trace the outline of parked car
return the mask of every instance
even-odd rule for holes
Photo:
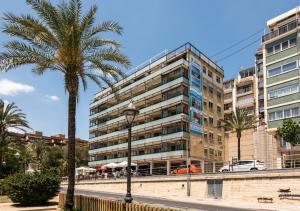
[[[191,165],[190,168],[190,173],[201,173],[202,171],[201,167],[198,167],[194,165]],[[187,168],[185,167],[181,168],[180,168],[173,170],[173,172],[171,173],[178,174],[186,174],[187,172]]]
[[[236,163],[231,165],[230,165],[230,169],[229,166],[229,165],[226,165],[219,169],[221,170],[218,171],[222,172],[237,171],[248,171],[261,170],[265,170],[264,162],[257,160],[241,160]]]

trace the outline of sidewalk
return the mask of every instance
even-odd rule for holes
[[[203,199],[196,195],[198,194],[192,194],[189,198],[185,193],[181,193],[180,190],[176,190],[163,192],[161,191],[157,191],[153,187],[152,191],[144,189],[140,187],[133,185],[132,190],[133,198],[134,196],[149,197],[154,199],[156,198],[172,200],[175,202],[177,201],[194,203],[211,205],[215,205],[227,207],[242,208],[258,210],[286,211],[299,211],[299,201],[278,201],[275,203],[259,203],[256,201],[248,201],[229,199],[231,200],[221,199],[213,199],[209,198]],[[91,185],[77,185],[76,190],[98,191],[102,191],[121,194],[126,193],[126,186],[119,186],[110,184],[109,186],[105,186],[105,188],[103,184],[95,184]],[[193,209],[187,209],[192,210]]]
[[[0,203],[0,210],[3,211],[55,211],[59,210],[58,207],[58,197],[56,197],[51,200],[50,200],[49,204],[41,206],[21,206],[17,204],[11,203]]]

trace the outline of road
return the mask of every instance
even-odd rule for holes
[[[188,210],[209,211],[259,211],[256,209],[249,209],[239,208],[229,207],[214,205],[202,204],[198,203],[184,202],[171,200],[159,198],[142,196],[133,196],[134,200],[134,201],[142,203],[153,204],[160,204],[169,207],[178,208]],[[113,193],[96,191],[84,190],[78,190],[78,189],[74,192],[79,195],[83,195],[94,196],[103,198],[112,199],[123,200],[124,198],[124,194]],[[65,192],[67,188],[62,188],[62,191]]]

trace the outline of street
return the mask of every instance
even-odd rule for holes
[[[134,196],[133,194],[134,202],[135,202],[151,204],[158,204],[163,205],[169,207],[177,208],[187,210],[211,211],[248,211],[255,210],[257,211],[257,209],[248,209],[229,207],[224,206],[212,205],[196,203],[184,202],[165,199],[152,197],[138,196]],[[104,192],[100,191],[80,190],[77,189],[75,192],[78,195],[83,194],[81,195],[93,196],[110,199],[123,200],[125,195],[123,194]],[[62,188],[61,191],[64,192],[66,191],[66,188]]]

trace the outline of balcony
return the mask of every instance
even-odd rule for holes
[[[123,109],[133,100],[136,104],[142,100],[149,97],[160,93],[173,87],[175,87],[183,83],[186,84],[188,84],[189,83],[187,79],[183,77],[180,77],[180,78],[157,87],[141,94],[125,101],[115,105],[107,109],[94,114],[90,116],[90,120],[109,114],[117,110],[122,109]]]
[[[169,107],[180,102],[185,101],[183,102],[188,102],[188,97],[183,95],[179,95],[179,93],[177,93],[177,97],[173,96],[174,97],[169,99],[153,105],[145,107],[140,110],[140,112],[139,116],[145,115],[151,112],[161,110],[166,107]],[[125,121],[125,116],[121,116],[107,121],[90,127],[90,131],[92,131],[97,129],[101,129],[103,127],[107,127],[111,125]]]
[[[132,148],[136,148],[136,147],[153,145],[170,141],[177,140],[184,138],[188,139],[188,133],[186,132],[175,132],[177,133],[173,133],[165,135],[164,135],[148,138],[143,139],[134,141],[132,141]],[[95,154],[107,152],[124,150],[127,149],[128,145],[127,141],[126,143],[118,144],[100,148],[89,150],[89,155],[93,155]]]
[[[248,87],[246,88],[239,88],[237,91],[237,97],[244,95],[246,95],[252,93],[253,91],[252,87]]]
[[[264,107],[259,107],[259,111],[260,113],[264,112]]]
[[[132,157],[132,161],[135,162],[140,161],[145,162],[145,160],[158,160],[174,158],[185,158],[186,156],[186,150],[180,150],[176,151],[173,151],[163,152],[148,154],[133,156]],[[112,162],[117,163],[127,160],[127,157],[123,157],[121,158],[117,158],[104,160],[92,161],[88,163],[89,166],[94,167]]]
[[[188,62],[183,59],[181,59],[163,68],[158,71],[154,72],[154,73],[147,76],[142,79],[135,82],[124,88],[120,89],[117,93],[117,94],[122,95],[122,94],[130,92],[130,90],[131,90],[138,86],[142,85],[147,82],[161,75],[165,72],[174,68],[176,68],[182,66],[188,66]],[[109,95],[98,100],[90,104],[90,108],[93,108],[101,104],[110,100],[111,99],[115,98],[115,94],[109,94]]]
[[[288,32],[296,28],[299,24],[297,20],[294,20],[280,27],[279,28],[279,29],[272,31],[271,32],[267,34],[262,36],[262,42],[265,42],[269,40],[279,36]]]
[[[173,122],[177,122],[183,119],[187,121],[189,121],[188,115],[181,113],[182,114],[178,114],[164,118],[159,119],[154,121],[149,122],[139,125],[132,127],[132,133],[136,133],[140,131],[144,131],[143,132],[148,129],[152,129],[155,127],[160,127],[163,125],[171,124]],[[98,141],[106,139],[111,139],[114,137],[120,138],[122,136],[126,136],[128,132],[127,129],[122,129],[124,130],[121,130],[105,134],[94,137],[89,139],[91,141]]]
[[[259,94],[258,97],[259,100],[263,100],[264,99],[264,95],[263,94]]]
[[[242,107],[246,106],[251,105],[254,103],[254,98],[247,98],[249,99],[244,99],[239,101],[238,99],[236,106],[237,104],[237,107]]]

